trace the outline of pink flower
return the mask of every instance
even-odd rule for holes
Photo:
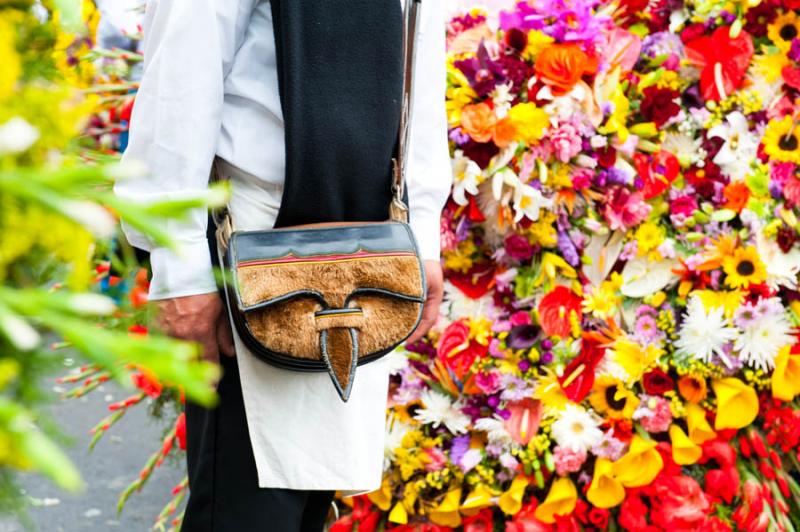
[[[772,162],[770,169],[770,179],[783,185],[791,178],[794,177],[796,167],[794,163],[788,162]]]
[[[643,396],[640,405],[634,413],[633,419],[639,421],[640,425],[647,431],[651,433],[656,433],[665,432],[668,430],[673,418],[670,409],[670,402],[663,397],[653,396]]]
[[[526,325],[530,325],[532,323],[532,319],[530,313],[526,311],[518,311],[510,316],[509,320],[512,326]]]
[[[489,395],[499,391],[500,387],[498,374],[495,372],[480,372],[475,375],[475,384],[483,393]]]
[[[550,141],[555,154],[558,159],[563,162],[567,162],[573,157],[580,153],[582,146],[581,136],[577,128],[572,123],[564,123],[550,133]]]
[[[646,219],[651,210],[651,206],[646,203],[640,192],[633,192],[621,186],[615,186],[606,193],[604,200],[604,205],[602,211],[611,230],[625,230],[638,224]]]
[[[785,182],[783,189],[783,194],[789,204],[792,206],[800,205],[800,182],[797,178],[791,177]]]
[[[572,175],[572,180],[573,188],[577,191],[585,189],[591,186],[592,178],[592,170],[585,168],[576,168]]]
[[[442,470],[447,465],[448,459],[442,450],[438,448],[427,448],[424,450],[430,461],[425,465],[425,469],[430,472]]]
[[[680,196],[672,200],[670,204],[670,213],[673,215],[679,215],[687,217],[691,216],[693,212],[697,209],[697,202],[695,197],[688,195]]]
[[[553,453],[556,471],[559,476],[566,476],[567,474],[579,471],[587,458],[587,451],[582,448],[576,451],[568,447],[556,446]]]

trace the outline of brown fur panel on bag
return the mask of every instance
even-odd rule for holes
[[[333,372],[342,389],[346,390],[351,380],[352,356],[352,352],[353,344],[349,329],[333,329],[328,332],[328,354]]]
[[[389,256],[333,262],[312,262],[291,264],[243,266],[238,269],[238,285],[242,304],[247,307],[301,290],[314,290],[322,294],[331,308],[342,308],[348,295],[358,288],[379,288],[414,297],[423,297],[423,285],[418,258],[411,256]]]

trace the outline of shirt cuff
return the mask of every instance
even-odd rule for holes
[[[440,217],[427,215],[423,216],[415,215],[411,214],[409,224],[416,239],[419,252],[422,259],[425,260],[439,261],[441,251],[440,230],[441,224]]]
[[[161,300],[217,292],[217,286],[213,272],[209,249],[207,241],[181,244],[177,252],[161,247],[153,249],[150,256],[152,275],[149,291],[149,300]]]

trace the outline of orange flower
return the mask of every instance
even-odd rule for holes
[[[492,137],[496,146],[502,149],[508,146],[514,139],[517,135],[516,128],[510,118],[507,116],[497,122],[493,131]]]
[[[535,65],[536,75],[545,83],[550,86],[554,95],[562,95],[568,93],[581,78],[584,74],[593,72],[597,65],[577,44],[572,43],[568,44],[555,44],[545,49],[537,58]]]
[[[468,134],[474,141],[484,143],[492,139],[497,120],[493,110],[488,104],[484,103],[466,105],[463,107],[461,117],[461,126],[464,132]]]
[[[682,397],[691,403],[697,404],[704,400],[707,395],[707,387],[705,378],[696,375],[688,374],[680,378],[678,385],[679,392]]]
[[[729,184],[724,188],[723,193],[727,201],[725,208],[738,212],[740,212],[747,205],[750,195],[749,189],[745,183],[741,182],[734,182]]]

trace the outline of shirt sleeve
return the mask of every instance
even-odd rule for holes
[[[419,31],[417,45],[414,84],[412,95],[411,133],[407,174],[407,184],[409,197],[410,225],[416,237],[422,258],[426,260],[440,260],[440,219],[442,210],[450,192],[453,179],[449,153],[447,122],[445,104],[446,76],[445,25],[445,2],[440,0],[428,0],[421,3]]]
[[[231,68],[240,37],[244,35],[253,0],[147,0],[144,23],[144,68],[131,119],[128,146],[122,159],[144,163],[148,170],[147,177],[117,181],[114,192],[120,197],[144,203],[183,198],[206,190],[219,136],[224,95],[224,77]],[[155,245],[152,241],[123,222],[123,230],[132,245],[150,252],[153,276],[150,287],[150,298],[154,300],[208,293],[216,290],[206,235],[208,212],[204,209],[195,209],[184,219],[163,221],[163,227],[179,246],[176,251]]]

